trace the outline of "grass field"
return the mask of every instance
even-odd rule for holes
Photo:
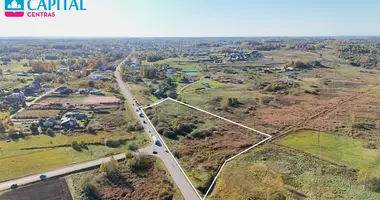
[[[361,141],[346,137],[331,134],[322,132],[320,135],[320,145],[318,146],[317,142],[318,132],[314,131],[301,131],[296,133],[289,135],[278,141],[279,144],[287,146],[312,154],[321,158],[341,165],[346,165],[358,169],[363,169],[370,170],[374,171],[380,167],[380,149],[367,149],[363,147]]]
[[[5,72],[8,70],[10,70],[12,72],[21,72],[26,71],[30,69],[30,67],[25,67],[20,63],[12,62],[11,64],[4,66],[5,65],[0,66],[0,69],[2,69],[4,73]]]
[[[171,58],[163,60],[162,60],[155,62],[151,62],[143,61],[142,64],[145,65],[164,64],[168,64],[170,67],[175,68],[179,68],[183,70],[184,71],[198,71],[202,69],[202,66],[197,62],[197,58],[196,60],[191,60],[188,58]]]
[[[146,146],[149,142],[144,133],[135,134],[123,132],[117,132],[119,133],[90,135],[88,134],[77,136],[71,136],[57,135],[54,137],[50,137],[45,135],[33,136],[18,140],[19,141],[0,141],[0,170],[9,172],[7,173],[0,173],[0,181],[41,172],[72,164],[95,159],[109,155],[128,151],[128,146],[132,141],[140,147]],[[110,148],[103,146],[95,146],[89,145],[88,150],[84,149],[80,152],[74,150],[70,147],[65,147],[48,149],[28,150],[20,150],[21,148],[42,147],[51,147],[59,145],[71,144],[73,141],[82,142],[100,142],[106,139],[122,139],[130,139],[125,144],[118,148]]]
[[[206,200],[232,199],[235,200],[260,199],[269,199],[268,196],[271,192],[279,192],[285,195],[287,199],[306,199],[310,200],[333,199],[358,200],[358,199],[375,200],[380,199],[380,193],[365,191],[362,184],[359,184],[356,179],[357,174],[351,170],[347,170],[347,168],[334,165],[329,163],[289,149],[270,144],[266,144],[240,156],[228,163],[223,170],[211,195]]]
[[[225,86],[225,84],[215,81],[214,81],[210,79],[201,79],[196,83],[188,87],[182,91],[182,93],[193,92],[197,90],[204,89],[211,89],[220,88],[224,86]],[[209,88],[205,87],[206,86],[202,85],[207,83],[209,86]]]

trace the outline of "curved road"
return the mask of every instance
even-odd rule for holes
[[[170,174],[172,178],[177,185],[185,199],[188,200],[197,200],[201,199],[196,190],[187,178],[178,164],[175,159],[171,152],[166,152],[167,147],[163,146],[158,146],[152,143],[151,145],[143,149],[139,150],[139,152],[147,154],[154,155],[158,157],[162,160]],[[139,116],[141,112],[139,107],[136,103],[131,92],[127,88],[126,83],[122,79],[120,75],[120,68],[125,66],[126,59],[120,63],[115,72],[115,76],[121,91],[130,105],[133,109],[136,115]],[[148,133],[153,142],[152,136],[155,136],[156,138],[160,138],[153,126],[144,114],[144,118],[138,117],[142,126],[143,126],[146,133]],[[157,154],[153,154],[153,150],[157,151]]]

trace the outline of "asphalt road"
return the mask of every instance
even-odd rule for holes
[[[27,176],[22,178],[12,180],[0,183],[0,191],[6,190],[9,189],[12,184],[17,184],[18,186],[25,185],[36,182],[41,181],[40,176],[42,174],[46,175],[48,179],[49,178],[60,176],[68,174],[86,169],[93,167],[99,166],[103,163],[108,162],[110,161],[112,157],[107,157],[103,158],[91,161],[73,165],[66,167],[54,170],[39,174]],[[118,160],[125,159],[126,155],[124,153],[122,154],[114,155],[115,160]]]
[[[120,63],[115,72],[115,76],[117,80],[119,86],[126,99],[129,103],[138,117],[142,126],[144,127],[145,131],[150,137],[152,142],[150,146],[139,150],[140,153],[154,155],[160,158],[164,163],[170,174],[172,178],[179,188],[182,194],[186,200],[199,200],[200,198],[195,190],[189,182],[189,181],[183,173],[171,153],[165,151],[168,149],[163,145],[159,146],[155,145],[153,141],[152,136],[154,136],[158,139],[159,138],[158,134],[153,127],[146,118],[139,117],[141,111],[139,107],[134,99],[132,93],[128,89],[126,83],[122,81],[121,77],[119,72],[121,67],[124,67],[125,63],[128,60],[126,59]],[[153,154],[153,150],[157,151],[157,154]]]

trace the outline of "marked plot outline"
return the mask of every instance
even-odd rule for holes
[[[218,177],[226,164],[226,163],[247,152],[272,138],[272,136],[255,129],[251,128],[239,123],[230,120],[215,114],[209,112],[204,110],[190,105],[177,100],[173,99],[169,97],[161,101],[155,103],[151,105],[145,107],[141,107],[141,111],[148,121],[148,122],[153,128],[159,137],[159,138],[164,145],[169,151],[170,154],[174,159],[176,163],[179,167],[181,171],[185,176],[187,180],[196,192],[200,199],[205,200],[208,195],[215,184]],[[182,168],[161,136],[157,131],[156,128],[151,122],[144,110],[158,105],[169,100],[178,103],[185,106],[196,110],[213,116],[217,118],[221,119],[233,124],[250,130],[260,134],[266,136],[266,138],[246,149],[226,160],[224,162],[221,167],[217,170],[217,174],[216,175],[203,198],[201,196],[198,191],[190,180],[187,175]]]

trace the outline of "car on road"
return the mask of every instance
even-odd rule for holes
[[[40,174],[40,179],[43,180],[45,180],[47,177],[47,175],[43,174],[41,176]]]
[[[143,114],[141,113],[138,115],[142,118],[143,118]],[[145,124],[145,121],[144,122]]]
[[[131,104],[134,106],[135,106],[135,104]]]
[[[165,151],[166,153],[170,153],[169,152],[166,148]]]
[[[12,189],[14,189],[18,188],[18,185],[17,184],[13,184],[9,187]]]
[[[157,154],[157,151],[155,150],[153,150],[153,154]]]
[[[147,124],[145,120],[142,122],[145,124]]]

